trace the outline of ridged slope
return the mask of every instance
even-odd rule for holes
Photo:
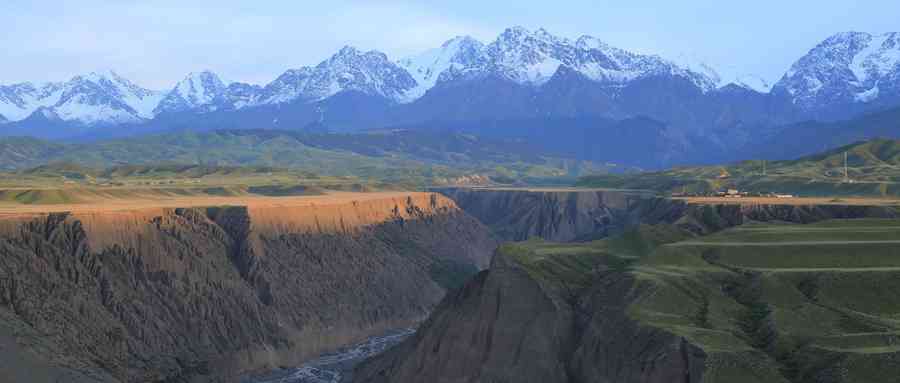
[[[24,348],[74,381],[178,381],[231,380],[248,371],[299,364],[305,359],[392,328],[407,326],[424,317],[448,289],[486,265],[495,243],[480,224],[443,197],[422,193],[412,193],[404,198],[370,198],[309,206],[265,207],[253,206],[165,208],[130,211],[17,215],[0,220],[0,315],[4,326],[16,329],[0,335],[13,337],[25,345],[51,341],[50,346]]]

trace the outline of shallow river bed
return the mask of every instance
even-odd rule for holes
[[[339,383],[360,362],[370,357],[377,355],[398,344],[415,333],[415,329],[400,329],[391,331],[381,336],[372,337],[361,343],[343,348],[333,353],[325,354],[297,368],[277,370],[262,376],[245,379],[243,383]]]

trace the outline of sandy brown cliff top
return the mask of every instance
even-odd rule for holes
[[[78,220],[84,227],[93,246],[101,247],[114,244],[131,245],[154,218],[170,215],[175,209],[233,206],[246,207],[254,233],[268,235],[304,232],[346,232],[396,219],[409,219],[458,210],[453,201],[439,194],[423,192],[387,192],[365,193],[335,192],[319,196],[271,197],[242,196],[238,197],[201,197],[113,199],[74,204],[34,205],[12,204],[0,204],[0,235],[14,232],[23,221],[53,213],[69,213],[69,219]]]

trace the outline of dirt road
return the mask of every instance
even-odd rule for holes
[[[842,205],[865,206],[900,206],[900,200],[896,199],[882,198],[785,198],[759,197],[731,198],[717,197],[674,197],[673,200],[680,200],[685,201],[691,204],[697,204],[718,205],[722,204],[745,205]]]

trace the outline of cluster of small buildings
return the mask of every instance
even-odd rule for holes
[[[672,193],[672,197],[708,197],[731,198],[761,197],[766,198],[795,198],[795,195],[775,192],[756,192],[752,193],[747,191],[742,191],[738,189],[727,189],[719,191],[704,193],[689,193],[685,192],[677,193]]]

